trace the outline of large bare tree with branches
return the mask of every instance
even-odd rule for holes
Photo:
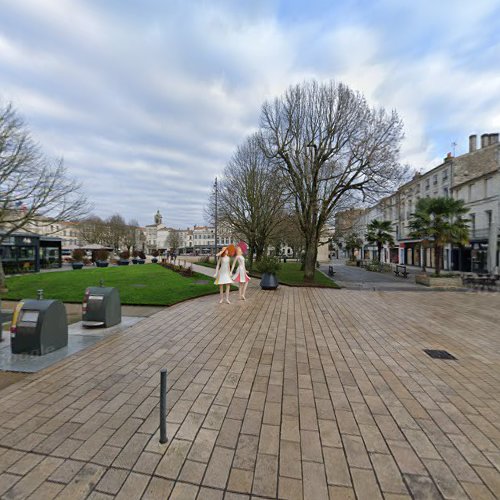
[[[248,242],[250,265],[255,252],[257,260],[262,257],[270,241],[270,237],[286,215],[285,210],[286,200],[285,189],[282,173],[271,164],[261,148],[261,140],[258,135],[253,135],[240,145],[224,170],[224,174],[220,187],[219,195],[220,219],[232,232],[244,238]]]
[[[304,236],[305,252],[304,276],[306,281],[313,280],[318,247],[323,229],[346,197],[358,198],[362,201],[377,199],[395,189],[401,182],[403,171],[398,161],[400,143],[403,136],[402,122],[395,111],[390,112],[370,107],[363,96],[341,83],[320,83],[312,81],[289,87],[281,97],[264,103],[261,112],[262,147],[267,157],[279,168],[287,182],[288,189],[293,196],[300,228]]]
[[[51,161],[43,153],[40,146],[33,140],[26,125],[12,106],[9,104],[0,106],[0,244],[12,234],[33,225],[41,226],[55,220],[59,222],[78,220],[88,212],[89,208],[86,197],[82,192],[80,183],[68,175],[62,159]],[[1,256],[0,257],[0,288],[6,286]]]

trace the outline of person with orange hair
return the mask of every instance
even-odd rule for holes
[[[224,301],[224,285],[225,287],[225,296],[226,294],[225,302],[230,304],[229,297],[230,287],[233,282],[231,278],[230,267],[230,259],[227,247],[223,247],[221,251],[215,255],[218,257],[216,269],[214,277],[216,278],[214,284],[219,286],[220,290],[220,303],[222,304]]]

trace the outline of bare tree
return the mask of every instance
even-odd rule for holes
[[[119,214],[115,214],[106,219],[107,231],[107,244],[112,247],[114,251],[118,251],[124,242],[128,231],[128,227],[123,217]]]
[[[108,240],[108,227],[106,223],[98,216],[92,215],[82,220],[79,224],[79,231],[81,239],[87,243],[92,244],[98,244],[102,245],[107,244]]]
[[[89,206],[78,182],[69,176],[62,160],[50,161],[42,152],[41,148],[32,138],[28,129],[11,104],[0,106],[0,244],[13,233],[25,229],[29,226],[42,226],[54,220],[60,222],[78,220],[88,212]],[[5,287],[5,279],[2,262],[0,257],[0,287]]]
[[[262,257],[273,233],[285,216],[284,210],[286,202],[285,189],[282,174],[271,164],[264,154],[260,146],[261,141],[256,134],[248,138],[236,151],[224,171],[224,177],[220,185],[219,199],[220,213],[220,220],[231,232],[243,237],[249,245],[249,258],[251,266],[254,251],[258,260]]]
[[[167,245],[171,252],[176,252],[179,250],[181,243],[181,239],[180,232],[177,230],[171,229],[167,237]]]
[[[143,250],[143,245],[145,238],[140,228],[139,223],[136,219],[131,219],[128,223],[124,232],[123,240],[123,244],[129,252],[132,250]]]
[[[290,87],[281,97],[264,103],[261,114],[262,146],[265,153],[283,173],[293,197],[300,227],[304,237],[305,251],[304,279],[310,282],[314,277],[317,250],[323,228],[330,220],[336,208],[345,198],[376,199],[393,190],[400,184],[404,173],[398,162],[400,142],[403,136],[402,123],[395,111],[390,112],[369,107],[363,96],[343,84],[332,82],[322,84],[312,81]]]

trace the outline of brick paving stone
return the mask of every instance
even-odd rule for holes
[[[163,500],[168,497],[170,492],[174,486],[174,482],[163,478],[153,476],[150,481],[143,495],[142,500]]]
[[[241,469],[232,468],[230,473],[228,485],[228,490],[236,492],[245,493],[251,493],[252,489],[253,475],[253,471]]]
[[[372,470],[357,469],[353,468],[351,470],[355,492],[358,500],[366,500],[382,499],[382,495],[376,481],[375,475]]]
[[[169,497],[228,498],[270,497],[291,498],[305,496],[345,498],[385,495],[386,499],[459,497],[492,498],[499,496],[500,428],[500,353],[495,333],[500,317],[496,295],[409,291],[400,293],[280,287],[274,294],[264,292],[252,281],[246,303],[222,307],[210,296],[170,307],[56,365],[0,391],[0,496],[9,490],[22,497],[101,498],[124,497],[165,498]],[[165,366],[170,370],[168,444],[158,444],[158,371]],[[430,359],[421,350],[431,347],[449,350],[459,359],[452,363]],[[115,483],[111,493],[102,491],[114,470],[124,481]]]
[[[105,473],[99,482],[96,487],[97,490],[114,495],[116,495],[125,481],[128,475],[128,471],[122,469],[110,468]]]
[[[255,495],[272,497],[276,496],[277,489],[278,469],[278,458],[274,456],[262,454],[258,454],[255,469],[252,493]]]
[[[301,455],[299,443],[288,441],[281,441],[280,447],[279,468],[280,475],[292,478],[300,479],[302,478],[301,463]]]
[[[328,484],[335,485],[351,486],[351,481],[348,464],[343,449],[339,448],[323,448],[324,460]]]
[[[29,500],[52,499],[57,497],[57,496],[64,487],[64,485],[52,482],[44,481],[30,496],[26,497]]]
[[[155,474],[159,475],[159,476],[171,479],[176,479],[183,465],[188,453],[191,443],[187,441],[183,441],[175,439],[170,444],[166,452],[156,468]]]
[[[404,484],[403,480],[399,473],[398,467],[390,455],[380,454],[375,453],[370,455],[370,458],[372,463],[379,483],[383,492],[387,493],[407,494],[407,489]]]
[[[303,497],[303,488],[302,481],[300,480],[287,477],[279,477],[279,485],[278,498],[286,500],[301,500]]]
[[[303,462],[303,482],[304,500],[313,500],[328,499],[328,491],[324,467],[322,464],[309,462]]]
[[[300,432],[301,436],[301,446],[302,460],[321,462],[323,461],[319,432],[313,431],[304,430]]]
[[[32,494],[47,478],[62,463],[62,459],[50,457],[47,457],[42,460],[29,472],[23,476],[21,480],[17,481],[13,487],[5,492],[2,498],[11,499],[19,499],[26,498]]]
[[[364,468],[371,469],[371,464],[365,447],[362,438],[358,436],[343,435],[342,438],[347,457],[348,462],[351,467]]]
[[[355,494],[353,489],[349,488],[342,487],[336,486],[329,486],[329,498],[332,500],[355,500]]]
[[[226,486],[234,454],[234,450],[231,450],[217,446],[214,449],[203,480],[203,485],[224,489]]]
[[[116,497],[117,500],[128,500],[137,498],[141,498],[148,484],[149,480],[149,476],[142,474],[131,472]]]

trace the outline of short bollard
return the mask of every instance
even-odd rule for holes
[[[167,369],[162,369],[160,372],[160,443],[163,444],[168,441],[167,434],[166,416],[167,402]]]

